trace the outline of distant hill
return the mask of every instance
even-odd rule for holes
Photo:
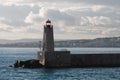
[[[19,43],[24,42],[22,43],[29,42],[37,42],[41,40],[39,39],[24,39],[12,40],[0,39],[0,44],[8,44],[15,43]]]
[[[120,37],[111,37],[109,38],[101,38],[91,39],[87,39],[73,40],[56,40],[55,42],[55,46],[58,47],[120,47]],[[40,39],[27,39],[13,40],[7,40],[1,39],[0,42],[0,47],[37,47],[41,46]]]

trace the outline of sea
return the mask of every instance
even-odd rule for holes
[[[48,69],[42,68],[32,69],[14,68],[8,66],[11,65],[17,60],[22,60],[37,59],[37,51],[41,50],[38,48],[0,48],[0,80],[120,80],[120,67],[102,68],[70,68],[52,69]],[[106,54],[110,53],[112,54],[116,53],[120,53],[120,48],[67,48],[63,47],[65,48],[55,48],[55,50],[70,50],[72,54],[87,54],[94,53],[96,54],[101,53]]]

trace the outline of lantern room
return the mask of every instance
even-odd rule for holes
[[[48,19],[46,22],[46,26],[49,27],[51,27],[51,21]]]

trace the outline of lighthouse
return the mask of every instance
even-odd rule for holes
[[[53,52],[54,50],[54,38],[53,29],[53,25],[52,25],[50,20],[49,19],[46,21],[46,25],[45,23],[44,27],[43,40],[43,51],[46,52]]]
[[[41,64],[45,67],[66,67],[70,66],[70,62],[71,60],[70,55],[70,51],[55,51],[54,48],[54,33],[53,26],[50,20],[47,20],[44,26],[43,35],[43,39],[42,43],[43,41],[42,45],[43,43],[42,47],[42,51],[38,52],[38,57],[40,65]]]

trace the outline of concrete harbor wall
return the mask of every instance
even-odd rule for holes
[[[120,54],[71,54],[71,67],[120,67]]]
[[[39,60],[33,60],[22,61],[16,62],[15,61],[14,67],[30,68],[39,68],[43,67],[48,68],[65,68],[63,67],[68,68],[74,68],[89,67],[120,67],[120,54],[113,54],[115,53],[111,54],[70,54],[68,51],[67,53],[65,52],[62,53],[58,51],[57,51],[52,54],[48,52],[45,54],[47,54],[46,56],[45,63],[44,65],[39,62],[39,61],[40,60],[44,60],[44,58],[41,58],[39,57]]]
[[[45,53],[45,59],[46,57],[45,61],[46,65],[45,63],[45,67],[67,67],[71,66],[71,62],[70,53],[69,51],[54,51],[52,54],[48,52],[49,53]]]

